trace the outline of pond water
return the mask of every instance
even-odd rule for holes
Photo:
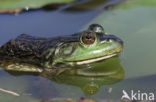
[[[14,38],[23,33],[30,34],[34,36],[51,37],[61,35],[65,35],[74,33],[86,28],[89,24],[93,23],[97,23],[102,25],[107,33],[113,34],[121,38],[124,42],[124,49],[119,58],[113,58],[106,61],[95,63],[98,65],[89,65],[97,68],[101,67],[109,73],[114,71],[113,77],[91,77],[85,78],[78,76],[60,76],[55,78],[51,78],[43,76],[27,75],[14,75],[5,71],[2,69],[0,69],[0,88],[2,88],[17,92],[22,96],[18,97],[14,96],[6,93],[0,92],[0,102],[40,102],[44,99],[61,98],[80,98],[82,97],[93,98],[101,102],[112,100],[114,102],[119,101],[122,95],[122,90],[126,90],[129,94],[133,90],[137,93],[139,89],[141,92],[152,93],[156,94],[156,75],[155,77],[156,69],[156,62],[156,48],[155,46],[156,42],[155,37],[156,39],[156,12],[156,7],[152,1],[154,0],[149,0],[149,2],[142,1],[140,0],[136,0],[136,2],[125,2],[117,6],[112,9],[107,10],[97,9],[81,11],[56,11],[46,12],[41,10],[26,12],[15,16],[7,14],[0,14],[0,45],[2,45],[12,38]],[[98,86],[96,87],[91,87],[94,94],[88,95],[84,87],[88,85]],[[67,80],[72,80],[73,84],[72,82]],[[108,91],[113,90],[110,92]]]

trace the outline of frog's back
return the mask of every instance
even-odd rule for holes
[[[66,36],[50,38],[36,37],[25,34],[21,34],[21,35],[14,39],[12,39],[1,47],[0,48],[0,60],[10,60],[14,59],[18,60],[25,62],[25,60],[31,60],[30,62],[40,63],[42,57],[44,53],[48,53],[48,51],[57,46],[57,44],[65,42],[73,41],[78,40],[78,35],[76,34],[77,35]]]

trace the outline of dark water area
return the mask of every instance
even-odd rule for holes
[[[1,14],[0,21],[1,22],[0,29],[1,29],[0,32],[1,36],[0,38],[3,39],[0,43],[2,44],[9,40],[9,39],[14,38],[21,34],[29,34],[35,36],[47,37],[51,37],[61,35],[69,35],[79,31],[89,22],[101,12],[102,11],[95,11],[69,12],[63,12],[65,11],[59,12],[55,11],[51,12],[46,12],[39,10],[40,11],[35,11],[23,13],[16,16],[5,14]]]

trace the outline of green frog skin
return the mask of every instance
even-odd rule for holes
[[[14,39],[12,39],[8,42],[2,46],[0,48],[0,62],[4,67],[7,63],[8,64],[12,65],[7,68],[4,69],[8,70],[23,71],[36,72],[40,72],[44,69],[55,69],[69,67],[76,65],[81,65],[103,60],[110,58],[117,55],[122,51],[123,47],[123,41],[114,35],[108,35],[104,34],[104,30],[102,26],[97,24],[93,24],[89,26],[88,30],[77,33],[70,35],[56,37],[50,38],[36,37],[25,34],[23,34]],[[34,69],[27,66],[28,64],[35,66]],[[25,65],[28,67],[23,68],[21,68]],[[40,70],[36,70],[38,66]],[[10,64],[10,62],[15,64],[14,65]],[[18,65],[18,68],[14,67]]]

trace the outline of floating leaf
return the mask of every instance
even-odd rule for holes
[[[48,4],[57,3],[69,3],[75,1],[73,0],[0,0],[0,9],[4,9],[2,10],[8,9],[6,10],[11,9],[19,9],[20,7],[20,9],[28,7],[29,8],[36,8],[34,9],[42,7]]]
[[[156,1],[154,0],[130,0],[132,1],[125,2],[115,7],[115,9],[103,12],[103,14],[102,14],[93,20],[90,24],[95,23],[101,24],[104,28],[107,33],[110,33],[115,35],[124,40],[124,50],[120,57],[121,61],[121,64],[125,70],[126,78],[139,77],[144,76],[151,75],[156,73],[156,68],[155,70],[156,62],[155,64],[156,58],[156,47],[155,49],[154,45],[156,42],[155,37],[156,39],[156,29],[155,31],[156,23],[156,15],[155,10],[156,12],[156,6],[155,8]]]
[[[102,4],[103,4],[108,0],[88,0],[88,2],[86,2],[79,4],[73,6],[68,9],[89,9],[97,7]],[[84,1],[85,1],[86,0],[84,0]]]
[[[156,1],[154,0],[126,0],[128,1],[118,6],[124,8],[127,8],[133,7],[144,6],[156,6]]]

